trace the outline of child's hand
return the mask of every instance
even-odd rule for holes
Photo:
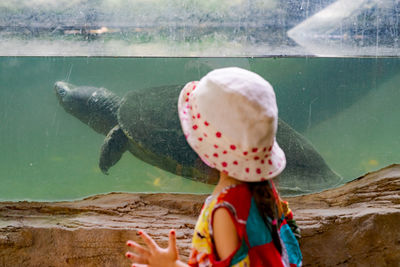
[[[178,261],[179,259],[178,250],[176,244],[176,235],[174,230],[171,230],[169,236],[169,243],[167,248],[162,248],[158,246],[152,238],[142,231],[138,232],[147,246],[147,248],[140,245],[133,241],[128,241],[127,245],[132,248],[133,253],[128,251],[125,255],[133,262],[132,266],[143,266],[154,267],[161,266],[159,267],[175,266],[179,265]]]

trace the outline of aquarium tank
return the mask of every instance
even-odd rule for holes
[[[276,93],[280,118],[298,135],[301,145],[306,143],[344,183],[367,173],[400,161],[400,122],[399,91],[400,77],[400,2],[391,0],[228,0],[26,0],[2,0],[0,7],[0,201],[37,200],[48,201],[77,199],[92,195],[111,192],[155,192],[210,193],[214,186],[194,177],[185,177],[183,170],[171,163],[177,155],[165,155],[177,148],[172,136],[166,135],[163,145],[155,145],[151,150],[149,144],[133,140],[138,146],[135,150],[123,153],[121,159],[106,172],[98,166],[108,130],[95,130],[93,125],[106,125],[104,117],[98,121],[87,117],[84,110],[79,111],[85,118],[79,118],[61,104],[60,97],[68,93],[56,88],[66,84],[70,88],[105,88],[118,100],[125,99],[130,106],[137,106],[146,103],[154,107],[154,114],[144,117],[131,115],[146,125],[143,138],[170,131],[174,126],[155,124],[165,114],[176,109],[176,103],[167,97],[133,101],[130,93],[136,91],[146,96],[156,93],[172,95],[168,88],[177,88],[190,81],[198,80],[214,68],[236,66],[256,72],[272,84]],[[294,195],[318,191],[335,185],[328,182],[306,188],[309,177],[304,177],[304,182],[299,181],[301,190],[292,187]],[[108,103],[111,114],[119,108]],[[302,160],[295,158],[294,163],[302,164]],[[311,176],[319,170],[310,169]],[[168,123],[170,117],[161,120]]]

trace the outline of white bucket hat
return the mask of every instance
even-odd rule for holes
[[[286,165],[285,155],[275,140],[278,120],[278,111],[276,103],[275,94],[271,85],[259,75],[243,69],[233,67],[214,70],[209,73],[199,81],[189,82],[181,91],[178,102],[178,111],[182,128],[188,143],[205,163],[211,167],[226,173],[230,176],[245,182],[257,182],[272,179],[282,172]]]

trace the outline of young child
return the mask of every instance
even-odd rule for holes
[[[168,249],[160,248],[146,233],[138,231],[148,248],[131,241],[126,242],[133,250],[125,255],[135,263],[131,266],[295,266],[301,266],[302,256],[296,239],[286,220],[292,220],[292,214],[286,203],[281,201],[271,179],[279,175],[285,167],[286,163],[285,155],[275,140],[278,118],[278,113],[274,91],[269,83],[257,74],[240,68],[224,68],[211,71],[198,82],[190,82],[181,91],[178,102],[178,111],[183,131],[188,143],[206,164],[220,171],[220,179],[211,196],[206,200],[196,225],[192,243],[192,249],[188,265],[179,260],[174,229],[170,232]]]

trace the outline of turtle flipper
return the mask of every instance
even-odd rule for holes
[[[104,174],[108,174],[109,168],[116,164],[121,158],[123,153],[127,150],[129,141],[128,139],[122,130],[119,125],[113,127],[107,135],[101,148],[99,164],[100,169]]]

